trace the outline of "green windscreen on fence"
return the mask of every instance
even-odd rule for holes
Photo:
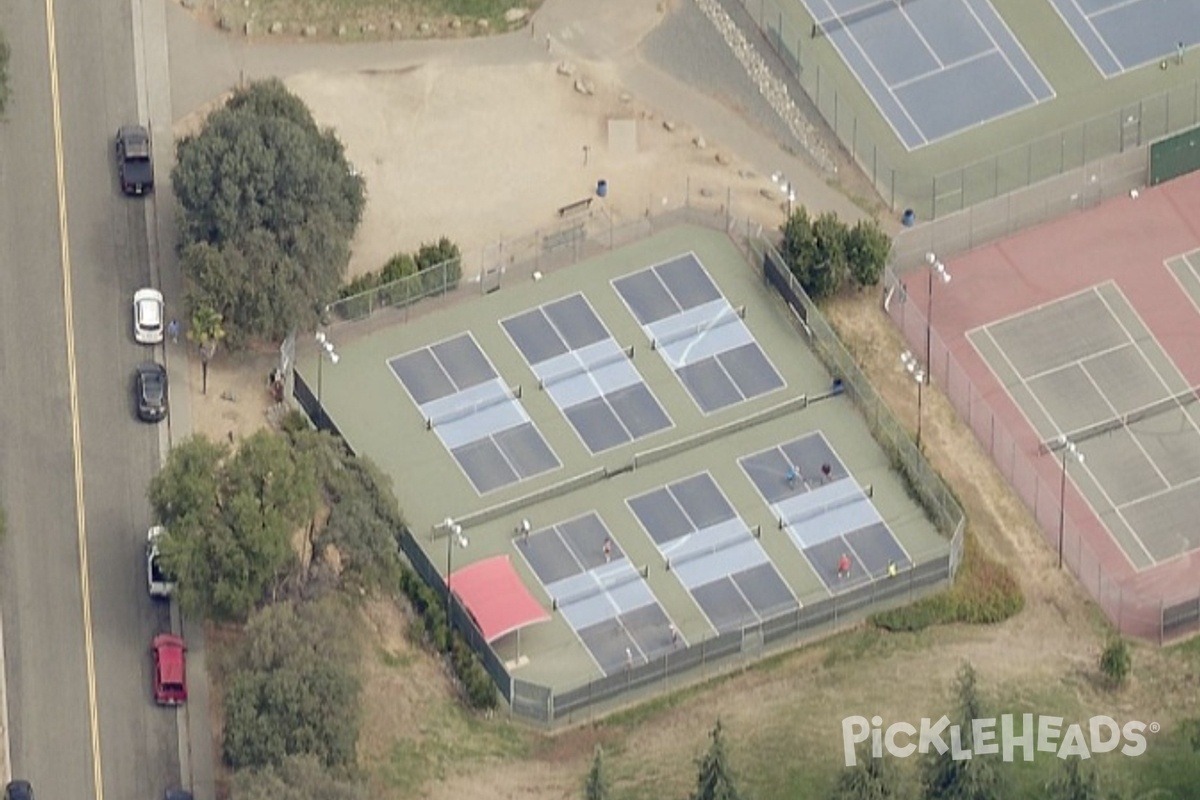
[[[1200,169],[1200,127],[1184,131],[1150,144],[1150,184],[1155,185]]]

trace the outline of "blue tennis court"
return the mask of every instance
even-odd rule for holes
[[[813,36],[826,36],[908,150],[916,149],[1053,98],[1056,94],[988,0],[802,0],[814,20]]]
[[[388,364],[424,417],[426,428],[434,432],[459,465],[479,495],[485,494],[558,468],[561,463],[530,418],[520,400],[522,389],[505,385],[471,334],[467,333],[389,359]]]
[[[553,607],[575,631],[597,665],[606,675],[642,664],[686,643],[645,581],[646,573],[631,563],[597,513],[589,513],[535,531],[523,532],[519,527],[514,543],[551,597]]]
[[[1054,7],[1099,71],[1107,78],[1117,77],[1127,71],[1163,60],[1170,62],[1181,61],[1184,51],[1200,43],[1200,9],[1195,0],[1051,0]]]
[[[818,432],[739,459],[739,463],[773,512],[779,528],[786,531],[830,592],[839,592],[908,568],[912,563],[907,553],[874,507],[870,495],[854,480],[822,434]]]
[[[710,414],[783,388],[785,383],[744,323],[745,307],[733,308],[693,252],[614,280],[613,285],[646,334],[651,345],[671,368],[704,414]]]
[[[593,455],[670,428],[674,425],[633,364],[634,349],[620,347],[583,295],[577,293],[501,321],[501,325],[536,375],[539,389],[548,392]]]
[[[752,529],[738,516],[709,473],[704,472],[628,499],[627,504],[657,547],[667,568],[691,594],[716,632],[734,631],[796,609],[799,602],[759,542],[761,528]]]

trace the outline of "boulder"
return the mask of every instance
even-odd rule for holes
[[[427,22],[421,22],[418,27],[418,31],[423,34],[428,34],[431,29],[431,25]]]
[[[662,124],[663,129],[669,132],[674,132],[676,129],[676,123],[671,120],[664,120]]]
[[[227,31],[231,31],[233,28],[233,21],[227,16],[224,15],[220,17],[218,24],[221,30]]]
[[[461,20],[456,17],[451,19],[449,23],[449,27],[453,30],[457,30],[461,28]]]
[[[305,37],[312,37],[316,36],[317,32],[316,25],[305,25],[301,30],[301,35]]]
[[[283,33],[284,27],[283,23],[279,21],[274,21],[270,26],[268,30],[270,34],[274,35],[278,35]]]
[[[376,25],[372,23],[366,23],[361,25],[360,32],[364,34],[371,34],[375,33],[376,29]]]
[[[530,11],[527,8],[515,7],[507,10],[504,15],[505,22],[511,24],[523,21],[529,16]]]
[[[196,8],[196,0],[181,0],[181,4],[183,8],[190,10]]]
[[[590,81],[580,78],[575,81],[574,86],[575,91],[586,96],[590,96],[594,94],[594,86]]]
[[[731,163],[730,159],[726,154],[722,153],[718,153],[715,157],[716,162],[722,166],[726,166]]]
[[[390,24],[391,31],[395,33],[399,33],[403,31],[403,24],[398,20],[393,20]]]
[[[335,30],[337,37],[343,37],[347,35],[347,26],[344,24],[339,24]]]
[[[692,140],[695,147],[699,149],[705,149],[707,145],[706,141],[703,136],[697,136]]]
[[[490,26],[489,20],[484,18],[480,18],[476,20],[476,26],[479,30],[484,31],[488,30]]]
[[[574,75],[575,71],[575,66],[568,62],[560,62],[557,67],[556,70],[559,75],[570,77]]]

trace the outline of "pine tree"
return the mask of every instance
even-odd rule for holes
[[[930,800],[994,800],[1004,796],[1000,776],[987,756],[955,761],[949,748],[943,755],[932,747],[922,763],[921,776],[923,795]],[[976,672],[968,662],[959,669],[955,687],[958,705],[951,719],[951,725],[957,725],[960,731],[961,749],[974,750],[972,721],[987,717],[978,693]],[[949,727],[945,736],[949,746]]]
[[[898,774],[893,762],[883,758],[873,758],[867,747],[860,747],[856,766],[844,769],[840,774],[836,785],[830,796],[830,800],[897,800],[906,796],[901,778]]]
[[[711,741],[708,751],[698,762],[698,775],[696,791],[691,796],[691,800],[740,800],[740,795],[735,786],[729,769],[721,722],[718,720],[710,735]]]
[[[603,754],[601,746],[597,744],[592,766],[585,781],[585,800],[609,800],[609,788],[603,765]]]

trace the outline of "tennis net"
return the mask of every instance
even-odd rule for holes
[[[514,387],[506,387],[502,393],[494,396],[487,397],[464,406],[452,409],[437,416],[426,419],[426,428],[430,430],[465,418],[482,412],[495,406],[521,398],[522,394],[521,385]]]
[[[723,310],[713,318],[700,323],[683,327],[665,334],[652,340],[650,348],[656,350],[682,340],[696,338],[726,325],[745,318],[747,308],[743,305],[735,308],[731,307]]]
[[[613,592],[621,587],[640,579],[644,577],[643,572],[632,568],[607,581],[598,581],[593,585],[554,598],[553,605],[555,610],[580,603],[601,595]]]
[[[1131,411],[1076,430],[1059,437],[1041,442],[1040,449],[1042,453],[1058,452],[1069,442],[1075,444],[1130,426],[1144,420],[1158,416],[1176,408],[1183,409],[1200,399],[1200,389],[1193,388],[1186,391]]]
[[[598,371],[612,364],[625,360],[631,360],[634,355],[634,345],[628,348],[604,355],[590,363],[581,363],[555,374],[545,376],[539,379],[538,384],[539,389],[545,389],[556,384],[583,374]]]
[[[899,9],[913,0],[876,0],[850,10],[842,14],[838,14],[825,20],[814,23],[812,30],[812,38],[816,38],[830,34],[878,15],[886,13],[892,10]]]
[[[804,509],[792,517],[779,519],[779,528],[784,529],[794,525],[798,525],[863,500],[865,496],[860,493],[851,493],[825,503]]]
[[[683,565],[728,549],[754,537],[754,532],[738,528],[706,546],[685,552],[667,559],[666,566],[668,570],[676,569]]]

